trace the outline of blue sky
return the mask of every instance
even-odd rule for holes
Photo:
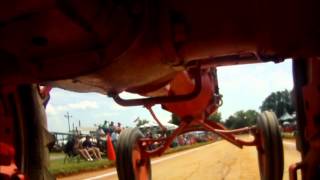
[[[218,76],[220,91],[223,96],[224,105],[219,110],[222,114],[223,119],[225,119],[238,110],[244,110],[253,109],[258,111],[264,99],[272,92],[286,89],[291,90],[293,86],[291,64],[291,60],[279,64],[269,63],[246,65],[228,66],[218,68]],[[117,104],[110,98],[104,95],[93,93],[76,93],[55,88],[51,92],[51,99],[46,109],[48,117],[48,127],[50,131],[68,132],[68,124],[64,116],[68,111],[72,116],[70,121],[76,125],[80,119],[82,127],[92,127],[96,124],[102,124],[104,120],[119,122],[128,126],[134,126],[133,120],[139,117],[144,119],[153,120],[148,111],[142,107],[123,107]],[[171,114],[163,110],[159,105],[154,107],[155,112],[161,121],[166,121],[170,120]],[[121,96],[125,98],[135,98],[134,94],[123,93]]]

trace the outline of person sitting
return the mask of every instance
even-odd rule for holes
[[[94,159],[100,160],[101,158],[102,160],[101,155],[99,148],[93,146],[91,141],[90,138],[92,138],[88,135],[87,134],[86,139],[82,144],[82,147],[86,149],[89,153],[94,154],[92,155],[96,158]]]
[[[93,160],[89,153],[86,149],[81,148],[81,145],[79,137],[75,136],[68,140],[68,141],[64,149],[64,151],[69,157],[76,156],[77,156],[79,153],[81,157],[88,161],[93,161]]]

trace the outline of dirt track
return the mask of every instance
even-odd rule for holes
[[[225,141],[221,141],[192,150],[190,150],[159,158],[153,160],[152,171],[154,180],[182,180],[215,179],[213,180],[228,179],[232,180],[234,179],[251,180],[259,179],[259,175],[257,163],[256,151],[254,147],[245,147],[244,149],[240,149],[233,145]],[[295,145],[291,142],[284,142],[285,158],[285,164],[284,179],[288,179],[288,165],[300,160],[298,152],[295,149]],[[108,179],[118,179],[113,168],[108,170],[100,171],[82,174],[77,176],[72,176],[64,179]]]

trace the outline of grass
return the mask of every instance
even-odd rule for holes
[[[89,171],[101,169],[109,167],[114,166],[114,162],[111,161],[107,159],[103,159],[98,161],[87,162],[89,161],[80,160],[80,162],[75,161],[71,162],[69,162],[63,163],[64,159],[58,159],[54,160],[51,160],[50,163],[49,170],[52,175],[57,176],[65,176],[73,174],[77,174],[77,173]]]
[[[295,137],[294,132],[282,132],[281,134],[283,139],[294,139]]]
[[[50,156],[60,156],[64,154],[61,152],[50,152]]]
[[[96,170],[112,167],[116,164],[114,162],[107,159],[103,159],[98,161],[87,162],[89,161],[80,160],[80,162],[77,162],[77,160],[71,161],[73,162],[68,162],[64,163],[64,154],[62,153],[50,153],[51,158],[52,157],[63,156],[63,158],[51,160],[50,163],[49,170],[51,174],[57,177],[61,177],[79,173]],[[163,154],[170,154],[194,148],[208,144],[213,143],[211,142],[201,142],[203,143],[198,143],[190,145],[180,146],[174,148],[170,148]]]

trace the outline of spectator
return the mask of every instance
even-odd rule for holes
[[[109,125],[109,133],[112,134],[115,130],[114,122],[112,120]]]
[[[101,127],[103,130],[106,135],[108,131],[108,122],[109,121],[105,120],[103,125]]]
[[[180,135],[176,138],[178,138],[178,144],[181,146],[185,144],[184,138],[183,135]]]
[[[119,122],[118,121],[116,129],[118,132],[119,134],[121,132],[122,128],[121,127],[121,123]]]
[[[88,135],[87,134],[86,139],[82,144],[83,148],[84,148],[96,158],[94,159],[100,160],[101,158],[102,160],[101,155],[99,148],[93,146],[91,141],[91,137]]]
[[[187,145],[188,144],[188,140],[187,136],[184,136],[184,145]]]
[[[102,141],[101,137],[105,136],[105,133],[103,129],[101,129],[103,128],[99,126],[97,130],[96,129],[96,134],[97,146],[100,150],[103,149],[105,149],[105,143],[103,143],[103,139]]]
[[[111,135],[112,143],[114,147],[115,149],[116,147],[119,136],[118,131],[113,131]]]
[[[70,156],[75,156],[79,154],[80,154],[80,156],[88,161],[94,161],[87,150],[82,148],[81,145],[80,141],[78,136],[75,136],[70,139],[69,140],[66,145],[64,149],[64,152]]]
[[[153,138],[151,130],[151,128],[148,128],[146,132],[146,137],[149,138]]]

